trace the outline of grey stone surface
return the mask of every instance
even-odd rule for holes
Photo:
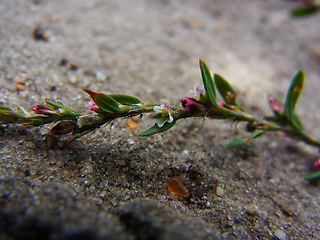
[[[140,131],[130,131],[123,120],[116,121],[112,129],[103,128],[74,142],[68,147],[62,146],[68,138],[54,138],[47,134],[49,127],[33,128],[26,126],[2,126],[0,136],[0,239],[267,239],[316,239],[320,237],[319,220],[319,181],[311,184],[302,178],[310,173],[313,161],[318,158],[317,150],[279,135],[271,134],[234,150],[225,151],[224,146],[231,140],[246,134],[243,124],[233,125],[229,122],[194,119],[179,122],[171,131],[148,138],[138,138],[137,133],[151,125],[147,117],[139,122]],[[270,112],[266,100],[269,92],[283,99],[292,77],[300,67],[306,71],[306,85],[297,108],[305,123],[306,130],[317,139],[320,134],[318,126],[320,117],[318,109],[320,98],[318,93],[320,72],[319,63],[311,56],[320,50],[319,15],[303,20],[292,20],[287,12],[296,5],[296,1],[264,0],[213,1],[205,0],[196,1],[144,0],[133,1],[99,0],[57,1],[41,0],[36,1],[2,0],[0,6],[0,103],[12,107],[19,105],[29,109],[32,105],[41,103],[43,98],[61,99],[64,104],[82,112],[87,112],[89,97],[80,90],[86,88],[107,93],[122,93],[136,96],[148,103],[165,103],[178,105],[180,97],[193,95],[189,92],[196,83],[201,83],[198,60],[203,58],[212,71],[220,74],[230,81],[239,93],[239,102],[249,112],[261,116]],[[166,188],[166,181],[173,175],[181,175],[191,194],[189,200],[171,197]],[[52,34],[47,41],[35,40],[32,34],[37,26]],[[24,74],[28,75],[25,91],[16,91],[16,78]],[[66,58],[69,63],[63,67],[60,62]],[[77,65],[78,69],[70,69],[70,62]]]

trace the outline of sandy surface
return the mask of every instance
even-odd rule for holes
[[[0,223],[1,239],[218,239],[320,239],[319,182],[311,184],[302,178],[310,173],[312,163],[318,156],[317,150],[278,135],[272,134],[237,149],[227,151],[223,148],[230,140],[245,135],[244,125],[240,124],[236,127],[229,122],[195,119],[180,121],[171,131],[148,138],[140,138],[136,136],[139,131],[131,131],[122,120],[117,121],[112,129],[104,128],[82,138],[67,147],[63,147],[64,138],[53,138],[46,133],[49,127],[33,128],[22,126],[3,126],[0,138]],[[320,135],[318,106],[320,101],[319,88],[320,64],[312,58],[313,52],[320,52],[319,16],[300,20],[291,19],[288,12],[297,2],[280,0],[196,1],[145,0],[131,1],[102,0],[34,1],[5,0],[0,2],[0,102],[13,108],[17,104],[29,109],[32,105],[41,103],[44,97],[62,100],[64,104],[82,112],[87,112],[89,97],[80,90],[86,88],[107,93],[123,93],[136,96],[148,103],[164,103],[178,105],[181,97],[188,96],[195,83],[201,83],[198,61],[203,58],[212,71],[220,74],[231,82],[239,94],[239,102],[251,113],[261,116],[269,113],[266,97],[271,93],[280,98],[284,98],[291,79],[300,68],[306,71],[306,83],[297,111],[304,118],[305,128],[316,138]],[[191,195],[189,199],[171,197],[166,188],[166,181],[172,176],[182,176]],[[41,27],[51,34],[48,41],[35,40],[31,32],[37,27]],[[16,79],[25,73],[27,76],[25,91],[16,91]],[[139,123],[141,129],[146,129],[150,124],[147,118]],[[62,58],[70,61],[66,66],[60,66]],[[70,68],[70,63],[79,66],[76,70]]]

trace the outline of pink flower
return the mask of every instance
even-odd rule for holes
[[[97,103],[91,102],[89,102],[89,110],[96,111],[94,112],[99,112],[99,107],[95,104]]]
[[[32,110],[38,114],[43,114],[50,113],[50,112],[52,109],[42,105],[34,105],[32,109]]]
[[[201,85],[197,84],[194,86],[194,90],[189,91],[195,94],[195,96],[199,97],[200,95],[204,95],[205,93],[205,92],[202,87]]]

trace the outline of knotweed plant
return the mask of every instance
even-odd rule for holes
[[[0,106],[0,124],[21,124],[34,126],[38,126],[50,123],[56,123],[50,130],[50,134],[54,136],[66,134],[72,134],[68,143],[101,127],[111,123],[117,119],[138,116],[149,112],[151,118],[157,121],[153,126],[138,135],[144,137],[159,133],[165,132],[174,126],[178,120],[189,118],[224,119],[229,119],[235,122],[243,121],[247,123],[248,136],[231,141],[226,147],[228,149],[239,146],[264,135],[271,132],[281,132],[286,136],[303,141],[308,144],[320,148],[320,142],[312,138],[304,131],[302,123],[295,111],[295,106],[303,88],[304,82],[304,71],[299,71],[293,78],[283,105],[279,100],[269,96],[269,102],[274,115],[259,118],[246,113],[242,107],[237,104],[236,93],[232,86],[221,76],[217,74],[212,75],[204,61],[200,60],[200,67],[203,84],[203,88],[198,85],[195,88],[196,97],[184,97],[180,99],[181,106],[169,106],[165,104],[148,104],[135,97],[121,94],[105,94],[85,89],[84,90],[94,101],[89,103],[89,109],[94,112],[91,114],[82,114],[66,106],[60,101],[44,99],[45,104],[41,105],[35,105],[32,109],[34,113],[29,113],[20,106],[14,111],[9,108],[4,106]],[[305,179],[311,180],[320,177],[320,171],[316,171]],[[223,102],[218,102],[217,97],[216,90],[220,93]]]

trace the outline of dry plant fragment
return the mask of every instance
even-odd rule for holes
[[[169,192],[174,194],[177,197],[184,197],[186,198],[190,196],[190,192],[187,190],[182,181],[181,177],[177,176],[173,176],[175,177],[171,177],[167,182],[167,187]]]
[[[138,130],[139,128],[139,124],[138,126],[137,122],[131,120],[127,120],[126,123],[130,129],[131,130]]]

